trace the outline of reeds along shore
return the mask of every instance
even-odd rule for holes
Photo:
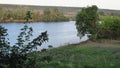
[[[25,22],[24,18],[25,20],[25,16],[27,11],[31,11],[31,13],[32,19],[29,21],[34,22],[42,22],[40,21],[47,22],[52,22],[65,21],[69,21],[69,18],[72,18],[68,15],[66,15],[61,11],[57,9],[48,9],[50,8],[46,9],[42,10],[43,11],[37,10],[33,10],[21,8],[16,9],[12,9],[4,8],[0,7],[0,21],[1,23],[5,22],[3,23],[14,22]]]

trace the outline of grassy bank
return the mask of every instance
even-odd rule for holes
[[[36,66],[38,67],[47,68],[120,68],[120,61],[119,63],[120,59],[120,48],[119,44],[115,45],[116,46],[110,45],[109,47],[110,42],[109,44],[103,43],[105,44],[92,43],[88,44],[90,43],[84,43],[86,44],[82,43],[84,44],[71,45],[57,48],[51,49],[41,53],[38,53],[36,57],[37,62]]]

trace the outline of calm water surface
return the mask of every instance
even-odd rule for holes
[[[75,21],[71,21],[69,22],[64,22],[50,23],[38,22],[38,23],[36,22],[28,24],[29,26],[33,28],[33,38],[32,36],[31,40],[36,37],[42,32],[46,31],[47,29],[48,33],[49,40],[48,42],[43,44],[39,49],[43,48],[47,48],[49,46],[47,45],[52,45],[54,47],[58,47],[64,45],[75,43],[76,43],[87,40],[88,38],[86,36],[81,39],[77,36],[77,32],[75,24]],[[20,31],[20,29],[25,25],[22,23],[9,23],[5,24],[0,24],[2,25],[6,28],[9,29],[8,32],[9,36],[7,37],[11,40],[8,41],[12,42],[9,44],[14,45],[16,42],[17,36],[19,35]]]

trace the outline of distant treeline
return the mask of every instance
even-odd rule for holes
[[[32,15],[31,13],[32,17],[33,18],[29,21],[34,22],[38,22],[42,21],[47,22],[52,22],[65,21],[69,21],[69,18],[68,17],[64,15],[64,13],[56,8],[57,9],[51,9],[47,8],[43,11],[37,10],[30,10],[30,9],[26,7],[27,8],[20,8],[20,7],[17,9],[12,9],[4,8],[0,7],[0,22],[4,23],[5,22],[25,22],[24,18],[25,20],[25,16],[27,11],[31,11]]]
[[[55,22],[62,21],[68,21],[70,19],[66,17],[63,13],[64,12],[62,12],[57,9],[46,9],[45,8],[44,13],[42,17],[44,19],[41,19],[45,22],[52,22],[57,21]]]

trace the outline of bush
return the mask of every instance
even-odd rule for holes
[[[10,45],[6,37],[8,35],[7,33],[7,29],[6,29],[0,25],[0,68],[6,68],[4,67],[11,68],[22,68],[27,67],[25,68],[30,68],[29,64],[33,66],[33,68],[35,68],[35,57],[31,57],[29,56],[32,52],[33,54],[35,50],[36,52],[37,47],[43,45],[41,44],[47,41],[48,41],[48,36],[47,31],[43,32],[36,38],[31,41],[30,40],[31,35],[32,37],[33,30],[30,26],[29,28],[25,22],[25,24],[24,26],[21,30],[21,32],[18,36],[17,43],[14,45]],[[29,21],[31,18],[31,13],[29,10],[26,14],[26,18],[25,16],[26,22],[30,22]]]
[[[120,17],[110,16],[112,17],[106,17],[103,19],[101,25],[100,23],[100,27],[99,36],[98,34],[99,38],[115,39],[116,39],[120,38]]]

